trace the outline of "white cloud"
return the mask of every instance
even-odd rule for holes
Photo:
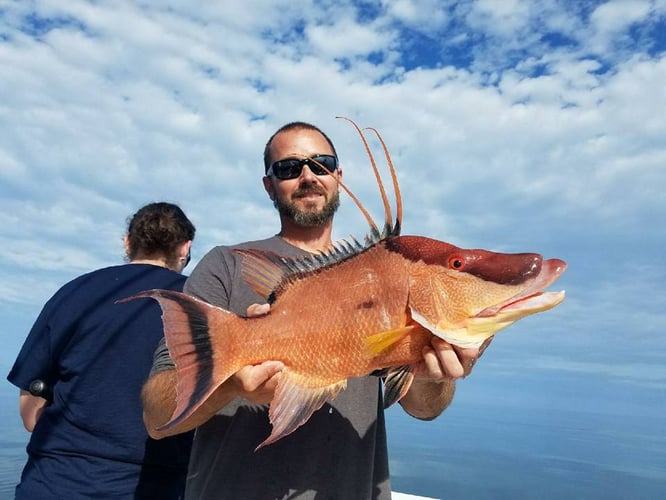
[[[617,33],[625,30],[634,23],[642,21],[650,12],[650,6],[651,2],[638,0],[616,0],[603,3],[596,8],[590,16],[590,21],[594,29],[600,34],[604,33],[609,34]]]
[[[437,0],[383,0],[382,3],[388,14],[403,24],[410,27],[427,33],[445,27],[449,19],[446,2],[442,2]]]
[[[666,64],[662,54],[647,51],[643,43],[624,45],[632,50],[595,57],[585,39],[591,33],[624,33],[638,22],[653,27],[657,21],[640,6],[631,6],[622,25],[607,7],[596,9],[592,22],[579,12],[548,1],[540,11],[527,2],[447,4],[431,11],[418,2],[390,2],[371,12],[351,2],[320,5],[312,2],[242,3],[211,2],[203,6],[171,2],[172,10],[123,0],[103,5],[73,0],[69,2],[9,3],[1,41],[0,174],[2,181],[0,240],[7,251],[5,301],[34,304],[43,300],[24,286],[48,271],[52,283],[92,267],[120,261],[125,218],[145,202],[165,199],[180,203],[198,225],[195,260],[215,244],[259,238],[277,231],[277,217],[261,186],[263,144],[275,127],[298,118],[319,124],[337,141],[347,182],[379,220],[383,215],[365,154],[351,126],[333,117],[343,114],[381,131],[398,167],[405,200],[405,232],[437,237],[463,245],[490,247],[497,250],[567,253],[574,282],[586,280],[586,250],[616,244],[647,230],[650,234],[642,259],[654,258],[663,239],[658,224],[640,225],[666,215],[663,199],[666,120],[657,110],[666,105]],[[366,224],[350,200],[344,199],[336,235],[362,235]],[[425,50],[438,56],[409,67],[405,51],[415,48],[404,27],[432,42]],[[547,45],[543,36],[557,32],[570,43]],[[661,287],[641,274],[638,287]],[[641,317],[640,304],[626,314]],[[39,16],[27,21],[32,4]],[[47,17],[61,19],[48,28]]]
[[[478,0],[472,3],[472,7],[467,19],[470,25],[481,31],[495,34],[507,38],[525,29],[530,16],[530,6],[531,2],[523,0],[510,0],[499,2],[492,0]]]
[[[359,56],[365,56],[373,52],[382,51],[391,44],[391,36],[385,32],[378,30],[372,25],[360,25],[349,18],[344,18],[331,25],[316,25],[308,27],[305,31],[312,46],[313,53],[320,55],[327,59],[343,58],[347,59]]]

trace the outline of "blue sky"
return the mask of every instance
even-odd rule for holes
[[[5,347],[0,355],[0,368],[6,373],[41,306],[63,283],[88,270],[122,262],[125,218],[148,201],[165,200],[179,203],[197,225],[194,263],[211,247],[275,234],[279,219],[261,186],[263,145],[274,129],[291,120],[315,122],[331,136],[340,154],[346,182],[378,218],[382,216],[378,195],[361,143],[342,115],[381,131],[399,172],[405,206],[404,233],[434,237],[462,246],[513,252],[531,251],[566,260],[570,267],[555,287],[567,290],[567,300],[555,310],[528,319],[499,334],[471,377],[460,384],[458,408],[470,397],[472,406],[498,390],[518,407],[531,405],[520,385],[532,380],[532,390],[572,376],[583,395],[572,404],[640,418],[664,414],[666,381],[666,231],[666,1],[631,0],[606,2],[493,0],[300,1],[189,2],[20,0],[0,3],[0,244],[2,248],[0,302]],[[336,237],[365,234],[365,222],[349,199],[344,199],[336,225]],[[600,386],[618,389],[601,398]],[[640,405],[624,396],[641,393]]]

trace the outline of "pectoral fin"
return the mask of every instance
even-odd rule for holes
[[[313,413],[322,407],[325,402],[335,399],[341,390],[346,388],[347,383],[346,379],[324,387],[306,387],[307,380],[302,376],[292,372],[285,368],[282,374],[269,409],[269,418],[272,425],[272,431],[269,437],[258,446],[255,451],[264,446],[272,443],[294,431],[308,420]]]
[[[364,339],[365,342],[369,349],[369,354],[374,357],[393,345],[410,333],[417,325],[409,325],[407,326],[401,327],[394,329],[388,330],[374,334]]]

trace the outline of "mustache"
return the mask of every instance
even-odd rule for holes
[[[310,194],[315,194],[325,196],[327,194],[325,189],[319,186],[305,186],[298,189],[292,194],[292,198],[297,198],[309,195]]]

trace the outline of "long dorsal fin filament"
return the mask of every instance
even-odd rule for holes
[[[369,242],[375,242],[386,237],[399,235],[402,224],[402,203],[400,190],[394,166],[387,147],[383,139],[379,133],[375,128],[370,127],[365,130],[371,130],[377,137],[382,147],[389,169],[392,180],[396,201],[396,218],[395,225],[392,221],[392,211],[378,167],[363,130],[350,118],[340,116],[336,118],[343,119],[351,123],[357,131],[362,141],[367,154],[368,154],[381,196],[385,214],[385,220],[384,229],[381,233],[376,224],[360,202],[342,182],[339,183],[343,188],[351,197],[369,222],[371,230],[369,237]]]
[[[391,232],[392,237],[400,234],[402,223],[402,217],[403,211],[401,194],[396,172],[392,160],[385,142],[378,131],[372,127],[366,128],[374,133],[382,146],[389,169],[393,185],[396,203],[396,220]]]

